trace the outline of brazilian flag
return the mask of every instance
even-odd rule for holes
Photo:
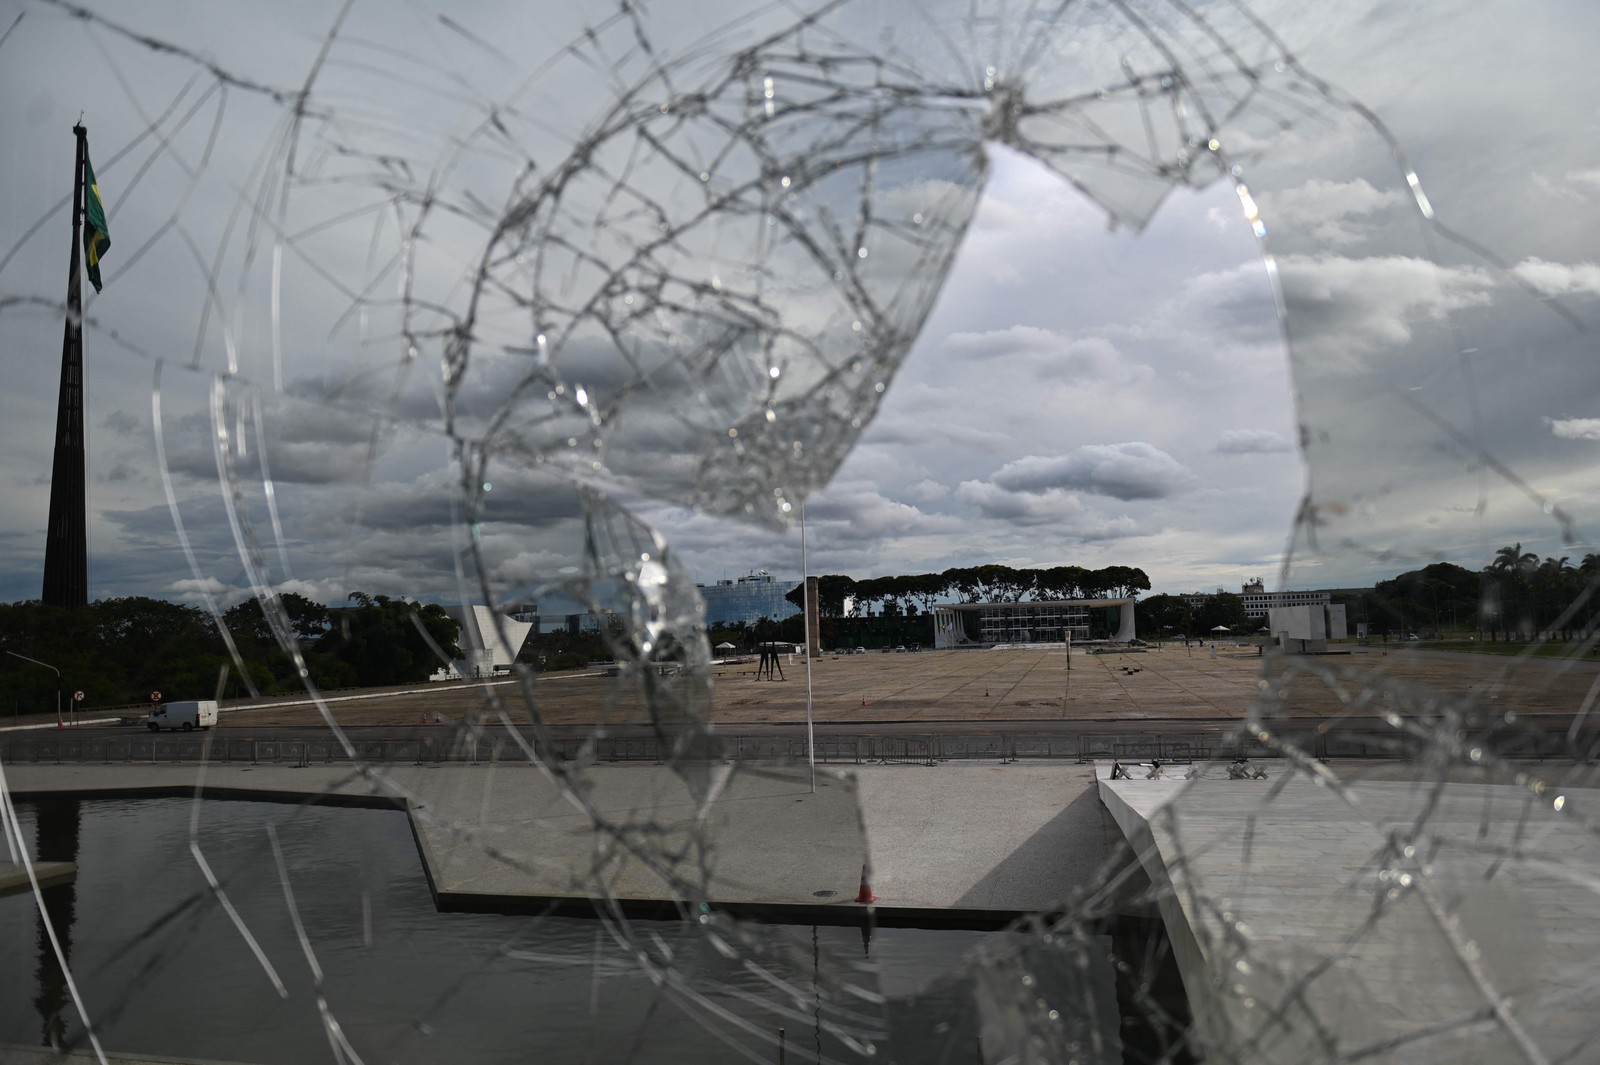
[[[84,168],[84,181],[85,191],[84,204],[85,216],[83,232],[83,243],[89,279],[97,293],[103,288],[99,267],[100,261],[111,246],[102,198],[91,166],[85,153]]]

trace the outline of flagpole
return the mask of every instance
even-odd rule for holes
[[[73,126],[76,142],[70,264],[46,548],[42,599],[45,603],[70,609],[87,604],[87,558],[81,280],[82,269],[80,255],[85,194],[84,181],[87,157],[86,128],[80,124]]]
[[[807,749],[810,772],[810,788],[814,795],[816,788],[814,735],[812,669],[813,651],[818,641],[813,640],[811,629],[812,609],[806,537],[805,504],[801,503],[800,518],[802,549],[802,578],[804,621],[803,627],[806,645],[807,703]]]

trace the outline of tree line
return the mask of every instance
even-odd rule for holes
[[[1478,572],[1452,563],[1437,563],[1382,581],[1356,601],[1357,615],[1378,634],[1475,630],[1493,640],[1525,640],[1540,637],[1568,638],[1593,631],[1600,623],[1590,597],[1600,574],[1600,554],[1586,554],[1576,566],[1569,556],[1541,558],[1518,543],[1499,548],[1493,558]]]
[[[260,603],[252,598],[225,611],[221,629],[211,614],[197,607],[145,597],[101,599],[74,611],[30,601],[0,605],[0,673],[6,698],[0,714],[53,712],[59,670],[64,701],[76,690],[85,693],[80,709],[148,702],[154,692],[167,700],[247,696],[251,684],[263,694],[303,688],[297,666],[283,650]],[[327,606],[290,592],[280,596],[287,632],[299,645],[309,680],[319,687],[377,686],[425,681],[440,663],[430,641],[449,658],[460,658],[460,624],[441,607],[354,592],[343,606]],[[249,683],[240,675],[222,637],[225,628],[248,672]]]
[[[846,575],[832,574],[818,577],[818,612],[821,617],[843,617],[846,600],[853,600],[858,613],[875,606],[882,615],[916,614],[918,605],[924,613],[940,602],[1011,602],[1077,599],[1129,598],[1152,587],[1145,572],[1135,567],[1111,566],[1096,570],[1072,565],[1023,570],[996,563],[979,566],[951,568],[939,573],[886,576],[857,580]],[[805,588],[798,584],[785,598],[803,609]]]
[[[1181,635],[1209,638],[1219,626],[1238,633],[1251,627],[1242,596],[1233,593],[1219,592],[1200,597],[1197,604],[1189,602],[1194,597],[1166,594],[1155,595],[1136,603],[1136,628],[1141,637],[1154,639],[1169,635]]]
[[[1366,622],[1372,635],[1400,637],[1412,633],[1436,636],[1472,631],[1494,641],[1542,638],[1570,638],[1600,629],[1600,619],[1591,598],[1600,575],[1600,553],[1586,554],[1575,566],[1569,556],[1543,558],[1522,548],[1521,542],[1501,547],[1487,564],[1477,571],[1454,563],[1438,562],[1377,582],[1371,591],[1334,597],[1346,605],[1349,623]],[[1177,633],[1203,636],[1219,625],[1236,630],[1247,624],[1242,597],[1220,592],[1192,606],[1183,596],[1157,595],[1138,601],[1137,625],[1141,634]]]

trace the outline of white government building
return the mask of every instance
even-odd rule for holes
[[[1239,593],[1244,605],[1246,616],[1250,618],[1266,618],[1273,608],[1307,606],[1329,606],[1334,591],[1328,590],[1314,590],[1266,591],[1262,579],[1244,582]],[[1209,595],[1224,593],[1226,589],[1218,588],[1215,593],[1187,592],[1180,595],[1192,608],[1199,608]]]
[[[1134,599],[1125,598],[1018,602],[990,602],[935,605],[932,609],[936,649],[1016,643],[1063,643],[1090,640],[1090,609],[1119,607],[1118,631],[1108,642],[1128,643],[1136,639]],[[964,615],[977,614],[977,639],[969,636]]]

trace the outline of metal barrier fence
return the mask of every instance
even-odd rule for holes
[[[463,735],[393,739],[352,739],[350,749],[332,739],[263,738],[218,734],[167,736],[139,734],[89,738],[47,733],[0,735],[0,760],[10,764],[49,763],[149,764],[202,762],[307,766],[353,762],[430,764],[448,762],[473,764],[528,763],[530,749],[548,761],[593,763],[662,762],[670,758],[733,760],[804,760],[807,752],[804,737],[701,736],[683,750],[655,736],[566,738],[538,744],[531,737],[519,742],[505,735],[471,737]],[[935,764],[946,761],[1052,759],[1086,762],[1101,760],[1187,762],[1243,757],[1270,758],[1279,756],[1278,747],[1249,736],[1231,739],[1214,734],[1099,733],[1072,735],[954,734],[855,735],[826,732],[815,737],[818,762],[853,764]],[[1399,732],[1348,732],[1295,736],[1293,742],[1312,755],[1325,758],[1384,758],[1415,755],[1421,742]],[[1483,737],[1481,743],[1501,757],[1540,758],[1570,755],[1573,749],[1565,733],[1527,730]]]

